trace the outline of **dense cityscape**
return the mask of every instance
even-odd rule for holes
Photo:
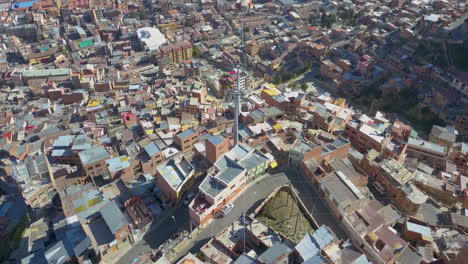
[[[461,0],[0,0],[0,263],[41,264],[201,264],[465,264],[468,255],[468,2]]]

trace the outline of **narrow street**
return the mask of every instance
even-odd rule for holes
[[[305,180],[302,176],[291,171],[286,174],[282,173],[271,175],[266,175],[254,183],[247,189],[233,202],[234,207],[230,214],[222,218],[216,219],[210,223],[193,238],[188,243],[181,252],[174,252],[176,260],[180,258],[189,252],[193,253],[197,253],[202,246],[218,233],[228,226],[245,211],[249,214],[275,189],[280,186],[287,184],[291,184],[299,193],[301,199],[307,207],[319,225],[325,224],[332,228],[340,239],[346,239],[345,233],[341,229],[339,224],[334,217],[330,213],[323,200],[310,183]],[[174,214],[175,222],[171,216],[167,217],[159,225],[154,227],[120,259],[115,263],[122,264],[132,263],[137,257],[147,253],[163,244],[167,240],[173,238],[174,234],[185,230],[189,231],[189,220],[188,209],[183,205],[175,209]]]
[[[233,202],[234,207],[230,214],[222,218],[216,219],[202,230],[189,246],[191,252],[197,252],[199,248],[205,244],[210,238],[218,233],[226,227],[242,214],[245,208],[248,214],[250,208],[256,208],[275,188],[288,183],[288,179],[285,174],[275,174],[266,176],[260,179],[246,190]],[[165,218],[157,227],[153,227],[144,237],[141,241],[137,242],[124,256],[114,263],[125,264],[131,263],[134,259],[143,254],[148,253],[153,249],[157,248],[176,233],[185,230],[189,231],[189,219],[188,208],[184,205],[182,205],[174,211],[175,222],[170,216]],[[188,252],[177,252],[177,258],[184,255]]]

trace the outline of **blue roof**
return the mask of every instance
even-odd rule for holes
[[[209,140],[212,144],[216,146],[221,143],[223,142],[223,138],[221,136],[217,135],[211,135],[209,136],[208,136],[207,140]]]
[[[152,157],[159,152],[160,152],[160,150],[158,146],[153,142],[150,143],[144,147],[144,149],[149,156]]]
[[[58,242],[54,244],[51,248],[44,252],[45,258],[47,259],[47,263],[61,264],[65,263],[69,260],[70,260],[73,255],[73,253],[68,251],[63,241],[58,241]]]
[[[468,144],[467,143],[463,143],[462,142],[461,147],[462,152],[468,152]]]
[[[314,232],[312,236],[315,240],[317,244],[318,244],[320,248],[323,248],[333,241],[335,238],[334,236],[325,225],[322,225],[321,227]]]
[[[58,224],[54,225],[54,229],[57,240],[63,241],[68,252],[73,255],[78,257],[91,245],[91,241],[84,231],[79,221],[74,222],[70,223],[68,221],[64,220],[66,224],[64,226],[61,221]]]
[[[37,2],[39,1],[35,0],[32,0],[34,1],[20,2],[15,3],[12,5],[12,9],[22,8],[26,8],[31,7]]]
[[[53,144],[53,147],[66,147],[70,146],[75,138],[75,136],[73,135],[64,135],[66,136],[61,136],[56,139]]]
[[[124,156],[121,156],[106,160],[106,163],[109,171],[112,173],[119,171],[130,166],[130,163],[128,158],[125,154]]]
[[[192,129],[189,129],[181,133],[177,134],[178,137],[182,139],[190,136],[197,132],[196,130],[191,128]]]
[[[431,230],[429,227],[417,224],[411,222],[407,222],[407,229],[410,231],[421,234],[428,237],[432,237]]]
[[[104,220],[112,233],[113,235],[123,227],[128,224],[128,222],[115,201],[116,200],[112,200],[111,202],[104,206],[100,209],[100,212]]]
[[[76,136],[76,137],[73,141],[73,145],[71,149],[74,150],[83,150],[90,149],[93,147],[91,143],[92,143],[90,138],[85,134],[83,134]]]
[[[321,249],[326,246],[334,240],[334,235],[330,232],[326,226],[323,225],[312,234],[308,234],[299,242],[295,248],[296,250],[301,256],[305,261],[319,254]]]
[[[73,154],[73,152],[69,149],[55,149],[53,150],[52,151],[51,156],[54,157],[59,157],[72,156]]]

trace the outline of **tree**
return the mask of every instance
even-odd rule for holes
[[[192,53],[193,57],[198,58],[202,57],[202,53],[198,47],[197,46],[193,46],[193,48]]]
[[[336,21],[336,15],[334,14],[328,14],[325,12],[323,12],[321,18],[321,25],[322,27],[326,27],[328,28],[332,27],[333,23],[337,22]]]
[[[143,9],[140,13],[140,20],[146,20],[147,18],[147,14],[146,9]]]
[[[308,86],[306,83],[302,83],[304,84],[301,84],[301,90],[305,92],[307,90]]]

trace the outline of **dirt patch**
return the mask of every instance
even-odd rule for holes
[[[293,196],[285,191],[279,191],[277,195],[267,202],[258,214],[257,219],[266,225],[281,233],[293,241],[297,243],[308,233],[315,231],[313,227],[300,209]]]

